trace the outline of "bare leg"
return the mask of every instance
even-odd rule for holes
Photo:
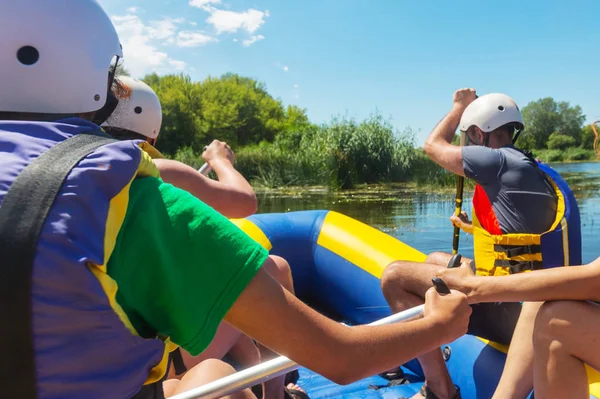
[[[395,313],[424,303],[424,294],[432,285],[431,280],[442,266],[433,264],[399,261],[391,263],[385,270],[381,280],[383,293],[391,309]],[[440,348],[418,357],[426,379],[427,386],[440,399],[450,398],[457,393],[448,372]],[[413,398],[421,397],[420,393]]]
[[[443,252],[433,252],[429,254],[424,263],[432,264],[446,267],[453,255]]]
[[[534,336],[534,383],[536,397],[548,399],[570,398],[571,399],[589,399],[589,387],[584,362],[598,371],[600,368],[600,338],[598,334],[600,327],[600,306],[587,302],[561,301],[545,303],[541,308],[535,323]]]
[[[280,284],[287,290],[293,294],[295,294],[292,277],[291,269],[289,264],[284,258],[274,255],[269,255],[269,256],[273,262],[267,262],[264,266],[266,271]]]
[[[283,258],[273,255],[269,255],[273,262],[267,262],[265,265],[265,269],[280,285],[293,294],[294,292],[291,270],[288,262]],[[284,395],[284,391],[285,375],[270,380],[264,383],[264,399],[283,399]],[[266,361],[271,360],[279,355],[260,344],[259,345],[261,360]]]
[[[181,354],[188,370],[202,362],[209,359],[220,359],[227,354],[238,341],[243,334],[226,322],[221,322],[213,339],[207,348],[198,356],[192,356],[186,350],[181,350]],[[175,373],[175,369],[172,364],[169,369],[168,378],[179,378]]]
[[[525,302],[519,317],[509,349],[504,369],[499,383],[492,399],[525,399],[529,394],[533,388],[533,333],[536,317],[543,302]]]
[[[190,390],[235,373],[234,369],[223,361],[215,359],[208,359],[189,370],[180,381],[173,382],[172,380],[168,380],[163,383],[163,387],[169,389],[168,394],[165,388],[165,396],[170,397]],[[231,399],[257,399],[249,388],[245,390],[225,397]]]
[[[202,362],[209,359],[220,359],[228,353],[237,343],[243,334],[226,322],[221,322],[213,339],[208,347],[199,355],[194,357],[186,351],[182,351],[183,358],[188,370]]]
[[[214,338],[209,346],[199,355],[195,357],[190,355],[187,351],[182,351],[182,355],[187,368],[189,369],[209,359],[222,359],[228,352],[239,363],[244,367],[252,366],[257,364],[261,361],[269,360],[278,356],[278,355],[267,348],[259,344],[260,356],[257,352],[257,347],[252,340],[230,325],[223,321],[219,326]],[[289,264],[285,259],[274,255],[270,255],[272,262],[266,262],[264,267],[267,272],[288,291],[294,293],[293,281]],[[284,386],[285,376],[281,376],[268,381],[264,385],[265,398],[272,399],[282,399],[284,394]],[[175,378],[172,366],[168,378]]]

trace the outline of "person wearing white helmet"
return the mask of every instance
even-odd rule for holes
[[[248,182],[234,167],[234,153],[226,143],[216,140],[204,149],[202,156],[218,177],[217,182],[199,173],[193,168],[180,162],[161,158],[154,160],[160,171],[162,179],[193,194],[212,207],[229,218],[240,218],[248,216],[256,212],[257,208],[257,200],[253,188]],[[154,146],[161,131],[162,117],[162,111],[160,102],[155,92],[143,81],[127,76],[118,76],[113,87],[113,95],[117,98],[118,104],[115,109],[105,122],[101,125],[106,132],[119,139],[144,139]]]
[[[514,143],[525,126],[522,115],[514,100],[504,94],[494,93],[477,97],[473,89],[462,89],[455,92],[452,109],[432,131],[425,144],[425,151],[430,158],[448,171],[474,180],[477,184],[473,200],[473,222],[464,214],[451,217],[452,223],[474,236],[474,260],[439,252],[431,253],[424,263],[397,261],[387,267],[382,277],[382,290],[393,311],[399,311],[419,304],[433,277],[450,264],[461,263],[472,273],[481,276],[501,276],[566,265],[581,265],[581,239],[579,213],[575,199],[567,183],[551,167],[536,162],[531,155],[515,147]],[[533,351],[531,337],[539,303],[497,302],[472,305],[473,312],[470,318],[469,333],[506,345],[511,344],[505,371],[493,398],[525,398],[533,388],[532,361]],[[460,389],[452,383],[440,350],[436,350],[418,357],[427,380],[417,397],[434,398],[460,398]],[[461,147],[451,144],[457,128],[466,135],[469,146]]]
[[[113,23],[96,0],[20,0],[0,2],[0,201],[0,319],[5,327],[1,329],[0,383],[3,396],[22,399],[129,398],[164,398],[161,382],[166,373],[172,342],[196,356],[208,346],[222,320],[278,353],[337,382],[348,383],[395,365],[465,333],[470,309],[465,295],[454,291],[442,297],[433,289],[428,292],[424,319],[394,325],[346,327],[310,309],[272,279],[262,267],[272,262],[266,249],[216,211],[191,194],[161,180],[151,157],[159,154],[144,140],[115,140],[97,126],[110,114],[109,89],[121,48]],[[338,367],[340,363],[356,365],[351,368]],[[249,389],[237,397],[251,397]]]
[[[249,183],[234,167],[234,153],[226,143],[215,140],[203,151],[203,158],[215,172],[219,180],[215,181],[206,177],[194,169],[178,161],[160,158],[154,160],[163,180],[193,194],[205,203],[229,218],[241,218],[249,216],[255,212],[257,205],[255,193]],[[143,81],[127,76],[117,76],[113,88],[113,94],[118,103],[113,112],[102,125],[103,130],[119,140],[143,139],[154,145],[160,133],[162,121],[162,111],[160,101],[154,90]],[[172,354],[178,359],[172,363],[178,365],[169,369],[169,379],[185,373],[182,385],[187,386],[196,383],[204,383],[212,377],[219,377],[219,373],[209,372],[220,367],[208,367],[200,363],[212,358],[221,359],[231,351],[230,355],[235,363],[242,364],[246,367],[254,365],[260,361],[255,343],[224,321],[219,327],[211,344],[198,356],[193,357],[184,351],[183,355],[179,348]],[[268,255],[274,261],[265,266],[270,275],[286,289],[293,294],[294,290],[290,267],[286,260],[278,256]],[[281,377],[265,383],[265,397],[275,398],[282,392],[294,393],[291,381],[284,390],[284,382]],[[167,394],[176,390],[175,380],[167,380],[168,390]],[[261,346],[262,357],[267,358],[276,355]],[[185,372],[198,365],[197,370]],[[197,381],[186,381],[192,377]]]

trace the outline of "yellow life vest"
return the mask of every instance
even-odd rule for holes
[[[476,274],[486,276],[498,276],[560,266],[581,265],[581,239],[579,211],[573,194],[568,185],[555,170],[544,164],[537,164],[541,171],[547,176],[553,187],[557,196],[557,212],[554,222],[548,231],[541,234],[525,234],[517,233],[503,234],[490,202],[482,186],[476,185],[472,212]]]

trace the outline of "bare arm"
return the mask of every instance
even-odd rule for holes
[[[228,218],[239,218],[246,217],[256,212],[257,206],[257,200],[252,188],[239,172],[235,170],[231,164],[227,165],[226,161],[215,161],[210,165],[220,178],[219,182],[204,176],[193,168],[177,161],[164,159],[153,160],[158,168],[164,181],[189,192]]]
[[[460,176],[465,176],[461,148],[451,144],[463,113],[467,106],[476,99],[475,89],[460,89],[455,92],[453,98],[453,107],[449,113],[439,122],[430,134],[425,143],[424,148],[426,154],[435,162],[445,169]]]
[[[464,107],[456,104],[452,109],[436,126],[430,134],[425,143],[424,148],[426,154],[435,162],[445,169],[460,176],[464,176],[464,171],[461,150],[459,146],[451,144],[460,121]]]
[[[286,356],[298,363],[313,370],[338,383],[345,384],[386,370],[431,350],[462,335],[466,332],[470,311],[465,297],[457,292],[442,298],[434,291],[428,292],[428,304],[433,310],[424,317],[417,320],[393,325],[348,327],[326,318],[304,304],[280,286],[262,269],[238,299],[225,318],[232,325],[276,352]],[[352,368],[340,367],[345,364],[353,364]]]
[[[587,300],[600,301],[600,258],[587,265],[582,266],[562,267],[498,277],[480,276],[474,276],[469,267],[464,265],[456,269],[445,269],[440,271],[439,276],[451,287],[468,295],[470,303],[485,302],[509,302],[563,300]]]

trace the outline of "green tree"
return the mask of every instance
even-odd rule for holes
[[[522,112],[525,123],[525,129],[520,139],[520,143],[522,147],[540,149],[547,148],[547,144],[551,134],[557,132],[563,135],[571,137],[575,140],[575,146],[581,142],[581,130],[585,119],[580,106],[576,106],[572,107],[568,102],[556,102],[552,97],[546,97],[530,103],[523,108]]]
[[[565,150],[566,148],[575,147],[576,145],[576,141],[573,137],[569,136],[556,132],[555,132],[550,135],[547,145],[549,149],[554,149]]]
[[[235,146],[239,146],[266,141],[272,142],[275,138],[284,128],[286,116],[281,101],[274,99],[267,91],[265,85],[247,77],[241,77],[235,74],[227,74],[219,78],[209,78],[198,85],[199,89],[202,117],[206,124],[210,136],[230,143]]]
[[[144,81],[156,92],[161,102],[163,115],[161,133],[157,142],[157,148],[166,154],[173,155],[181,148],[188,147],[198,152],[208,143],[206,139],[208,129],[201,117],[200,100],[200,92],[198,86],[190,81],[189,77],[181,75],[169,75],[160,77],[155,74],[145,76]]]
[[[581,138],[581,142],[580,146],[585,149],[594,150],[594,142],[596,138],[591,125],[587,125],[582,128]],[[597,131],[600,130],[600,126],[597,126],[596,129]]]

